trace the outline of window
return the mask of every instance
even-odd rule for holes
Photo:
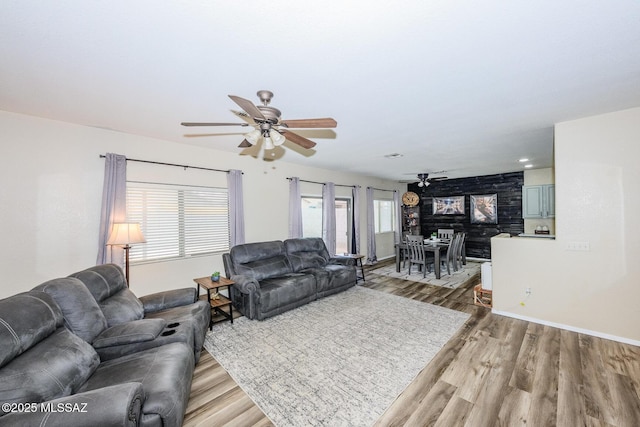
[[[374,200],[374,214],[375,232],[378,233],[393,232],[395,229],[395,216],[394,201],[390,200]]]
[[[131,182],[127,182],[127,220],[140,223],[147,243],[133,246],[130,252],[130,262],[140,262],[184,258],[229,250],[228,193],[226,188],[197,187]]]
[[[303,237],[322,237],[322,197],[301,197],[302,209]],[[342,253],[351,252],[349,248],[351,223],[350,208],[350,199],[340,199],[336,198],[335,202],[336,216],[336,253]]]

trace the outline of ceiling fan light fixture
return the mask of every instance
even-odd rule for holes
[[[254,145],[258,143],[261,136],[262,136],[261,132],[257,129],[254,129],[254,130],[244,135],[245,140]]]
[[[275,147],[271,138],[272,137],[266,136],[263,138],[264,142],[264,149],[267,150],[271,150],[275,148]]]
[[[417,185],[419,186],[417,187],[421,187],[421,188],[425,186],[423,185],[425,185],[423,181],[419,181]]]
[[[270,134],[272,141],[275,146],[279,146],[283,144],[285,142],[286,138],[280,133],[274,129],[271,129]]]

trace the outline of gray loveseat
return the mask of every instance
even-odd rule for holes
[[[322,297],[337,293],[355,285],[356,281],[355,262],[351,259],[330,256],[322,239],[318,238],[306,238],[244,244],[233,247],[223,258],[226,275],[236,283],[231,289],[231,298],[235,307],[241,311],[247,318],[261,320],[295,308]]]

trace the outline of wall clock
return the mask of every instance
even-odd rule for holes
[[[419,202],[419,197],[416,193],[409,191],[403,194],[402,198],[403,204],[407,206],[412,207],[416,206]]]

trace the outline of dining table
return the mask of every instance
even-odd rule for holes
[[[441,240],[433,241],[429,239],[425,239],[424,244],[424,248],[425,252],[432,252],[434,255],[434,271],[436,279],[441,279],[441,270],[440,266],[441,252],[447,250],[449,246],[449,241]],[[395,243],[396,267],[396,272],[400,272],[400,263],[401,265],[402,252],[407,250],[407,242]]]

